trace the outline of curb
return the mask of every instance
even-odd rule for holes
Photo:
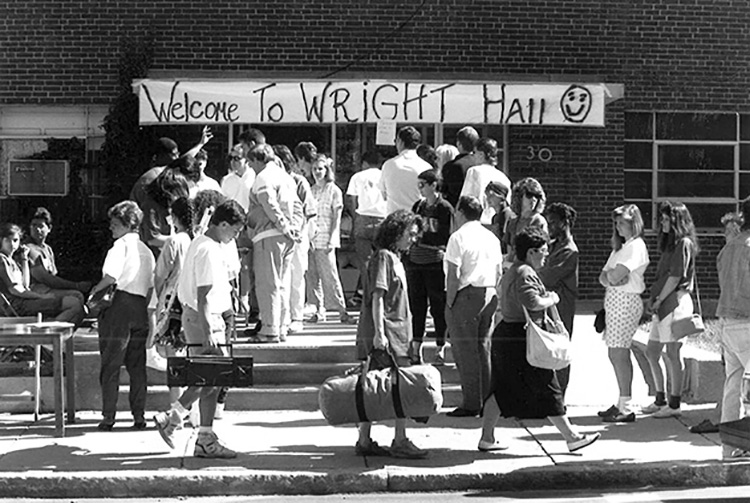
[[[114,498],[252,495],[286,495],[393,492],[423,492],[477,490],[493,490],[497,491],[603,489],[631,487],[685,487],[730,486],[750,484],[750,462],[723,463],[717,462],[695,464],[683,463],[653,463],[630,465],[615,461],[603,464],[524,469],[508,473],[439,473],[391,468],[383,468],[370,471],[346,470],[329,473],[253,471],[248,473],[235,471],[193,471],[73,472],[28,472],[21,474],[7,472],[0,474],[0,498],[48,498],[51,494],[58,498]]]

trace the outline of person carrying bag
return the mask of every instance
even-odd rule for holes
[[[554,305],[546,309],[544,328],[535,323],[531,318],[525,306],[523,308],[526,321],[526,358],[529,364],[538,368],[554,370],[559,370],[568,366],[572,360],[570,336],[559,315],[558,308]]]

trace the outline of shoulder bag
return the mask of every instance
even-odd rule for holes
[[[705,331],[704,321],[702,317],[702,308],[700,298],[697,276],[694,272],[695,287],[697,304],[698,308],[698,313],[693,313],[691,316],[673,321],[671,327],[673,337],[678,340],[688,336],[697,335]]]
[[[535,367],[553,370],[559,370],[570,365],[572,358],[570,336],[561,320],[556,305],[547,309],[551,317],[545,316],[545,322],[546,328],[542,328],[531,319],[528,311],[524,306],[524,313],[527,321],[526,328],[526,357],[529,364]]]

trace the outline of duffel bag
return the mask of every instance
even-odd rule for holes
[[[353,373],[349,375],[329,377],[321,386],[319,392],[319,406],[327,422],[332,425],[336,425],[404,418],[424,419],[437,413],[442,406],[443,402],[440,371],[432,365],[417,365],[406,367],[399,367],[392,359],[392,367],[379,370],[369,370],[370,358],[363,368],[369,371]]]

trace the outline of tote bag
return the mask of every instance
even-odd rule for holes
[[[524,313],[527,321],[526,328],[526,357],[529,364],[534,367],[552,370],[559,370],[570,365],[572,358],[570,337],[559,316],[556,305],[548,309],[551,319],[545,315],[547,329],[540,327],[530,317],[526,308],[524,306]]]

